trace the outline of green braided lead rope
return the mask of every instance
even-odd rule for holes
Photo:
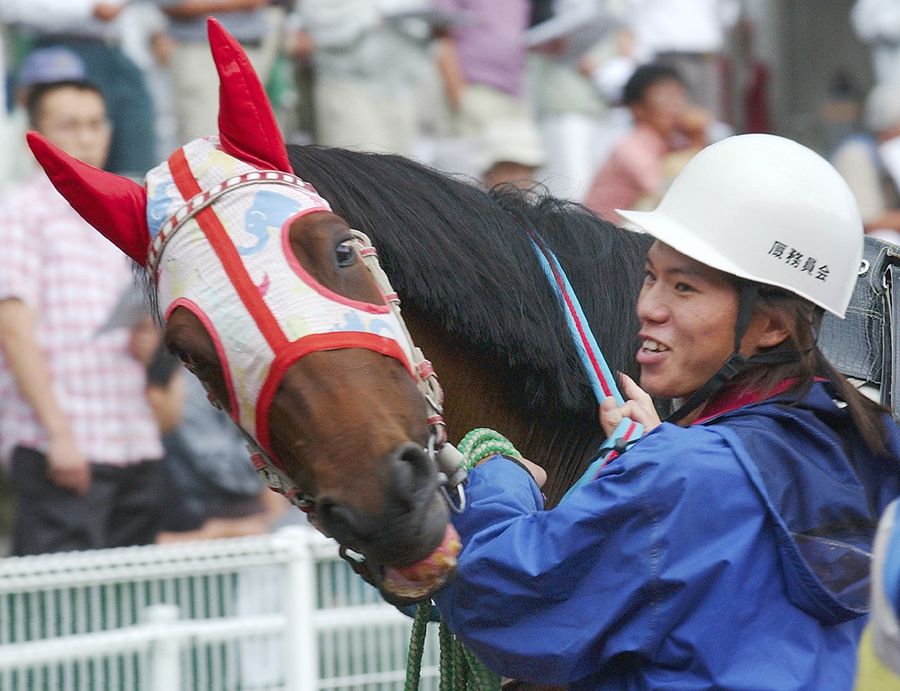
[[[465,435],[457,446],[458,451],[462,454],[465,459],[466,468],[470,469],[483,459],[496,454],[515,457],[521,457],[520,453],[508,439],[494,430],[487,428],[476,428]]]
[[[440,691],[499,691],[501,684],[500,676],[488,670],[452,633],[442,620],[439,627],[439,641]],[[466,469],[470,469],[486,457],[497,454],[515,457],[522,456],[510,441],[497,432],[488,428],[477,428],[465,435],[456,448],[464,456]],[[432,607],[431,601],[418,604],[414,618],[407,662],[407,674],[404,691],[418,691],[427,625]]]
[[[407,659],[406,678],[403,691],[418,691],[420,678],[424,647],[431,606],[430,602],[418,604],[413,621]]]
[[[439,625],[439,669],[441,670],[439,691],[453,691],[453,677],[452,670],[454,647],[454,638],[445,622],[441,621]],[[449,669],[450,673],[446,673]]]

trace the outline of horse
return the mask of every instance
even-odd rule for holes
[[[534,232],[549,246],[565,269],[610,367],[635,377],[638,325],[634,307],[642,279],[649,237],[620,228],[577,203],[551,196],[539,187],[524,191],[508,186],[486,191],[466,178],[452,176],[400,156],[307,145],[288,145],[288,155],[294,169],[330,202],[334,211],[351,225],[369,235],[399,296],[408,329],[434,365],[445,390],[444,416],[452,442],[475,427],[490,427],[505,434],[525,456],[543,465],[549,477],[543,491],[552,507],[594,459],[604,438],[598,423],[596,402],[569,333],[561,305],[541,270],[529,238]]]
[[[487,193],[403,159],[309,148],[287,151],[264,91],[238,43],[210,19],[210,42],[221,85],[218,135],[186,144],[147,175],[146,187],[80,163],[32,132],[28,143],[56,187],[88,221],[146,270],[150,295],[161,309],[167,345],[207,387],[211,402],[227,410],[255,450],[254,465],[275,488],[308,513],[315,526],[364,558],[363,569],[388,601],[400,604],[426,598],[450,577],[459,548],[436,463],[446,434],[439,391],[413,340],[438,363],[448,394],[444,404],[454,436],[471,426],[488,424],[504,431],[531,457],[548,465],[551,504],[593,455],[602,434],[556,299],[540,274],[526,234],[539,233],[556,251],[589,308],[587,313],[614,368],[627,369],[636,346],[633,305],[646,241],[565,202],[545,196],[523,197],[510,192]],[[374,251],[361,231],[372,233],[402,300],[408,329],[386,284],[369,264]]]

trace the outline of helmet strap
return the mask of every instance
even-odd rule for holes
[[[758,297],[758,285],[749,281],[739,280],[737,287],[739,295],[733,352],[719,370],[684,401],[680,407],[666,418],[667,422],[678,423],[699,407],[708,401],[726,384],[749,364],[783,364],[800,361],[802,354],[796,351],[762,353],[748,358],[740,353],[741,342],[749,326]]]
[[[734,326],[734,350],[719,370],[681,404],[676,411],[666,418],[666,422],[678,423],[710,399],[749,364],[781,365],[800,361],[804,354],[796,350],[759,353],[748,358],[741,355],[741,342],[744,338],[759,297],[758,285],[748,281],[741,281],[738,285],[738,308],[737,319]]]

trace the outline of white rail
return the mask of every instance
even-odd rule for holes
[[[292,526],[269,536],[173,545],[84,552],[0,560],[0,689],[12,691],[300,691],[402,688],[411,620],[385,602],[338,558],[335,545],[310,529]],[[423,689],[436,688],[437,651],[429,644],[423,668]]]

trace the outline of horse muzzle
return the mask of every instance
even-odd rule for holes
[[[342,555],[351,562],[357,572],[381,591],[386,600],[395,604],[407,604],[424,599],[441,587],[454,571],[461,548],[460,538],[449,520],[450,514],[444,493],[440,490],[432,456],[419,445],[409,442],[398,446],[382,462],[389,466],[382,487],[382,508],[377,515],[367,514],[332,495],[319,497],[309,518],[320,531],[342,543]],[[348,557],[348,550],[357,553],[361,558]]]

